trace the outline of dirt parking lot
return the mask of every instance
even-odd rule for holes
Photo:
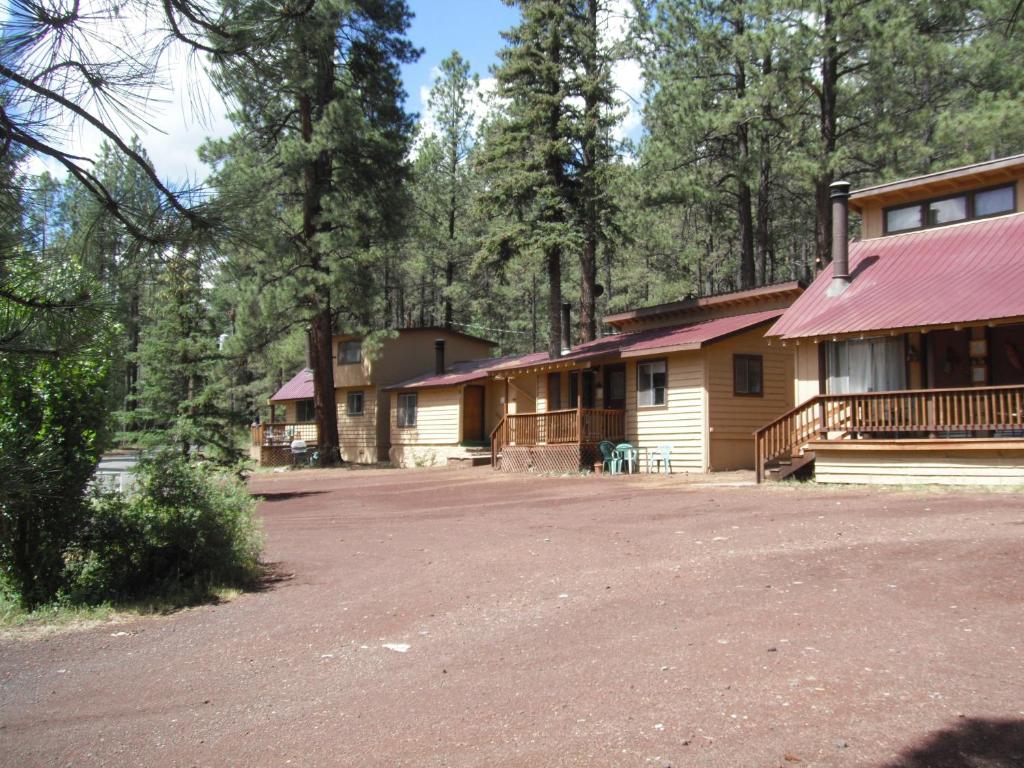
[[[7,766],[721,766],[725,767],[826,766],[1004,768],[1024,766],[1024,503],[1014,494],[703,486],[674,479],[509,477],[483,469],[266,473],[253,479],[279,581],[224,604],[42,637],[12,636],[0,640],[0,762]]]

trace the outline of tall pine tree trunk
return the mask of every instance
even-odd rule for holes
[[[740,241],[740,289],[748,289],[755,286],[755,278],[752,197],[749,180],[750,159],[749,130],[745,120],[740,120],[736,129],[738,163],[737,182],[737,212]],[[737,100],[745,99],[747,87],[745,65],[742,60],[737,59],[735,76]],[[745,31],[745,22],[741,5],[735,27],[736,36],[742,36]]]
[[[311,364],[314,375],[314,404],[321,459],[324,464],[335,464],[340,458],[335,389],[333,371],[332,339],[333,325],[329,287],[317,286],[312,297],[315,312],[312,322]],[[329,272],[320,252],[317,235],[323,199],[329,190],[331,179],[331,159],[324,150],[304,161],[303,237],[312,268],[326,276]],[[333,38],[328,38],[313,51],[313,95],[303,93],[298,99],[303,142],[312,143],[314,109],[319,117],[335,97]]]
[[[600,191],[596,175],[598,171],[598,148],[601,104],[596,89],[596,81],[599,76],[597,15],[599,0],[588,0],[586,10],[587,14],[585,27],[587,38],[584,48],[584,73],[588,86],[584,96],[581,181],[583,212],[583,244],[580,256],[580,307],[579,334],[581,343],[596,339],[596,291],[597,257],[600,235],[599,212],[597,198]]]
[[[835,28],[836,20],[832,0],[826,0],[824,4],[823,27],[824,47],[821,64],[819,92],[819,118],[820,142],[819,173],[815,181],[815,252],[817,268],[824,268],[831,260],[831,230],[832,226],[830,186],[834,178],[831,166],[831,161],[836,149],[837,134],[837,96],[839,73],[839,54]]]
[[[764,285],[774,281],[773,270],[769,269],[771,246],[770,218],[771,214],[771,178],[772,172],[771,137],[768,128],[773,122],[771,103],[766,101],[761,110],[761,126],[758,132],[759,143],[758,150],[760,163],[757,198],[755,243],[757,262],[759,269],[760,284]],[[771,75],[773,66],[772,54],[770,50],[764,57],[761,68],[764,81]]]

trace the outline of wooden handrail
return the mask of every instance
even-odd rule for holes
[[[554,411],[504,414],[491,434],[492,466],[497,466],[497,455],[508,445],[526,446],[591,443],[605,440],[620,441],[625,439],[625,411],[613,409],[562,409]]]
[[[763,481],[766,464],[784,457],[797,456],[811,439],[837,432],[845,435],[876,434],[915,434],[919,433],[1008,431],[1024,429],[1024,385],[904,390],[843,394],[820,394],[791,409],[755,432],[755,466],[758,482]]]
[[[304,440],[308,445],[315,446],[319,445],[317,426],[315,422],[265,422],[251,427],[251,438],[253,446],[280,446],[287,445],[296,437]]]

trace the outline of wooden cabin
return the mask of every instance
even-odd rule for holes
[[[641,451],[641,471],[646,465],[645,454],[669,445],[671,471],[693,473],[754,467],[754,452],[749,440],[752,431],[770,417],[789,408],[793,402],[794,350],[767,343],[763,333],[803,291],[803,286],[795,282],[715,296],[691,299],[615,314],[604,319],[617,333],[570,348],[563,339],[563,353],[555,359],[542,352],[494,364],[487,372],[504,390],[505,409],[490,435],[495,466],[505,471],[571,472],[591,468],[600,461],[599,442],[630,443]],[[571,327],[566,316],[562,326]]]
[[[394,466],[405,467],[433,466],[456,463],[469,466],[490,463],[490,434],[504,413],[506,400],[504,387],[489,375],[489,368],[518,358],[489,358],[445,364],[444,352],[438,352],[438,364],[434,371],[388,387],[390,394],[391,431],[389,457]]]
[[[1024,154],[862,189],[850,194],[847,182],[833,183],[834,261],[772,327],[768,334],[796,353],[795,408],[764,424],[755,437],[758,478],[781,478],[802,469],[813,472],[819,483],[896,483],[1024,484]],[[861,217],[862,239],[849,242],[846,234],[850,210]]]
[[[374,345],[373,353],[364,349],[364,337],[356,335],[338,335],[333,338],[334,360],[334,378],[341,457],[348,462],[369,464],[388,460],[391,434],[390,393],[385,389],[394,383],[435,370],[439,352],[455,362],[490,356],[494,345],[491,341],[444,328],[401,329]],[[290,452],[285,451],[293,435],[300,434],[310,446],[319,444],[312,407],[313,385],[312,372],[307,370],[298,374],[269,399],[273,414],[270,421],[252,428],[252,454],[262,466],[291,463]],[[282,406],[285,413],[279,420],[275,411]]]

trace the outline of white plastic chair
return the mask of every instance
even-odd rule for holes
[[[658,445],[654,450],[649,449],[647,452],[647,472],[652,474],[652,466],[661,471],[671,475],[671,452],[672,446],[668,444]]]

